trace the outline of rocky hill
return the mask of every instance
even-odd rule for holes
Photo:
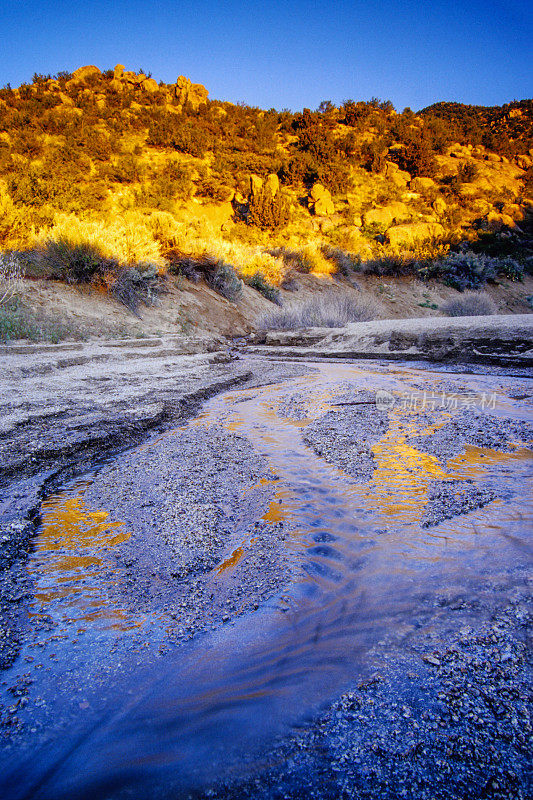
[[[27,277],[56,278],[78,283],[80,271],[35,255],[55,241],[71,247],[90,247],[103,262],[82,272],[86,283],[98,274],[97,285],[107,289],[126,268],[179,273],[184,280],[206,279],[206,264],[210,264],[212,287],[225,282],[230,270],[273,300],[272,287],[288,286],[296,273],[335,274],[349,280],[357,273],[437,279],[458,289],[478,289],[497,277],[518,278],[530,270],[531,221],[533,206],[533,102],[523,101],[492,108],[440,102],[415,114],[409,108],[398,114],[389,101],[347,102],[338,108],[325,100],[315,112],[290,113],[209,99],[207,88],[180,75],[174,84],[159,83],[145,70],[132,71],[119,64],[104,72],[93,65],[53,76],[35,75],[31,84],[0,89],[0,249],[31,255],[20,259]],[[508,259],[506,263],[486,262],[488,258]]]

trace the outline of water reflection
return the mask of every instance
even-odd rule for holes
[[[126,611],[115,607],[106,590],[115,578],[108,575],[109,565],[106,561],[106,551],[128,540],[132,533],[125,530],[122,522],[112,520],[107,511],[87,509],[83,499],[86,483],[77,486],[76,494],[60,493],[43,502],[41,511],[42,521],[40,534],[36,541],[36,547],[28,563],[28,570],[36,579],[35,601],[31,613],[40,614],[51,611],[50,605],[58,602],[63,618],[73,620],[111,620],[111,627],[122,628],[127,616]]]
[[[43,797],[118,798],[117,787],[128,786],[135,797],[187,796],[192,786],[204,786],[252,750],[259,740],[269,738],[322,703],[363,668],[365,655],[389,636],[404,641],[425,624],[438,631],[438,599],[465,595],[472,601],[473,615],[480,597],[485,602],[520,583],[529,553],[524,544],[532,514],[525,483],[531,451],[522,449],[507,453],[472,447],[443,464],[408,443],[437,429],[413,416],[391,412],[389,431],[373,446],[375,469],[371,481],[363,484],[317,456],[302,443],[300,427],[331,408],[339,379],[352,381],[354,387],[395,389],[406,373],[397,369],[397,378],[343,365],[321,365],[319,374],[290,382],[297,391],[306,392],[305,419],[288,419],[279,406],[286,401],[288,383],[214,398],[193,425],[218,425],[247,436],[278,477],[275,494],[261,519],[269,524],[289,520],[292,534],[286,546],[304,566],[304,578],[252,615],[242,615],[231,629],[220,630],[163,660],[140,686],[134,676],[95,730],[79,736],[80,746],[66,755],[53,751],[49,762],[60,767],[43,791]],[[79,620],[112,614],[115,621],[122,613],[106,595],[106,551],[130,536],[103,511],[87,511],[80,493],[76,498],[60,496],[43,508],[43,531],[33,563],[42,603],[74,603]],[[419,524],[427,505],[431,482],[482,478],[515,493],[511,502],[500,502],[425,531]],[[231,576],[254,541],[246,538],[214,569],[217,575]]]

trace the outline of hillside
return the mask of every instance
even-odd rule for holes
[[[104,72],[92,65],[54,76],[35,75],[32,83],[0,90],[0,249],[13,252],[25,279],[58,280],[108,292],[133,311],[151,303],[168,281],[206,284],[233,303],[243,296],[241,278],[273,303],[283,299],[277,288],[294,289],[297,274],[332,275],[349,284],[365,273],[393,279],[407,276],[440,283],[459,291],[523,278],[531,269],[531,220],[533,205],[533,102],[528,100],[491,108],[440,102],[415,114],[409,108],[397,114],[390,102],[348,100],[338,109],[325,100],[316,112],[293,113],[210,100],[206,88],[182,76],[173,84],[158,83],[151,75],[119,66]],[[525,288],[519,310],[527,308]]]

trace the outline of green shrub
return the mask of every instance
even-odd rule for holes
[[[220,261],[215,269],[208,277],[208,284],[216,291],[230,301],[234,301],[238,299],[242,293],[242,282],[238,277],[232,266]]]
[[[306,274],[312,271],[314,264],[306,254],[306,253],[302,251],[294,250],[283,247],[276,247],[267,251],[270,255],[282,259],[285,266],[288,270],[294,270],[301,273]]]
[[[488,282],[493,282],[500,276],[513,280],[521,280],[523,275],[523,268],[519,263],[510,258],[498,259],[468,251],[463,252],[449,253],[443,257],[425,265],[423,277],[435,277],[443,283],[460,291],[468,289],[478,289]]]
[[[281,298],[279,290],[268,281],[260,271],[259,271],[250,276],[245,278],[245,283],[249,286],[262,294],[269,301],[277,305],[282,305]]]
[[[178,250],[170,250],[164,255],[169,263],[169,271],[173,274],[182,275],[196,284],[203,278],[208,285],[221,295],[232,301],[236,300],[242,293],[242,283],[232,266],[208,254],[193,256],[183,253]]]
[[[46,319],[38,319],[34,312],[17,299],[13,299],[0,307],[0,342],[5,343],[11,341],[24,339],[36,342],[43,341],[54,343],[66,338],[73,338],[72,332],[64,326]]]

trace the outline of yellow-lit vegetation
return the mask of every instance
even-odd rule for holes
[[[101,73],[93,68],[50,76],[35,75],[32,84],[0,90],[0,249],[27,252],[22,261],[28,271],[45,277],[78,274],[68,268],[51,268],[53,252],[93,253],[98,264],[90,280],[110,290],[129,274],[162,278],[167,271],[189,270],[212,276],[212,284],[237,297],[238,277],[267,294],[296,271],[324,275],[361,271],[434,277],[464,289],[498,274],[517,278],[521,267],[498,234],[500,224],[508,235],[522,213],[517,192],[530,193],[533,104],[529,100],[494,109],[441,104],[414,114],[409,108],[398,114],[388,101],[346,102],[338,108],[325,101],[317,111],[283,112],[208,100],[206,90],[182,79],[172,86],[117,68]],[[479,163],[496,164],[507,171],[500,187],[496,172],[480,172]],[[470,239],[472,253],[452,259],[449,250]],[[486,262],[486,245],[495,248],[490,257],[507,259],[505,266]],[[381,221],[368,215],[377,209],[389,212]],[[397,231],[400,222],[409,230]],[[140,295],[147,302],[151,292]]]

